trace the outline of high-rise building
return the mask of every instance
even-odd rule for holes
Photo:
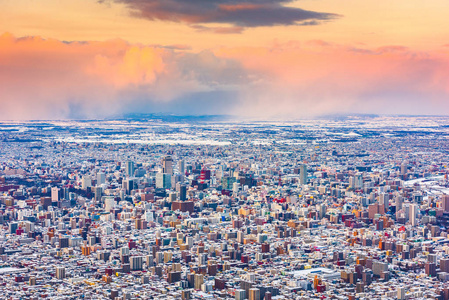
[[[260,300],[260,290],[257,288],[251,288],[250,290],[249,288],[249,292],[248,299],[251,300]]]
[[[403,200],[402,196],[397,196],[396,199],[395,204],[396,202],[396,212],[397,212],[402,209],[403,201]]]
[[[90,176],[88,175],[84,175],[82,178],[82,183],[81,181],[82,187],[82,189],[85,190],[90,187],[92,186],[92,180]]]
[[[418,210],[418,205],[416,204],[410,204],[409,209],[409,220],[412,226],[415,226],[417,223],[416,216],[417,218]]]
[[[95,198],[94,198],[97,203],[101,201],[102,194],[102,190],[101,186],[98,186],[98,184],[95,188]]]
[[[320,205],[319,206],[319,216],[321,219],[325,217],[326,213],[326,205],[322,204]]]
[[[235,299],[238,300],[244,300],[246,297],[246,291],[243,289],[237,289],[235,292]]]
[[[201,289],[201,285],[202,285],[204,281],[204,277],[203,274],[195,274],[194,281],[194,287],[196,290],[200,290]]]
[[[135,166],[134,167],[134,162],[132,161],[127,161],[125,167],[125,169],[126,175],[130,177],[134,176]]]
[[[407,163],[405,160],[401,165],[401,174],[404,175],[407,173],[407,166],[408,168]]]
[[[180,184],[179,192],[179,196],[181,201],[185,201],[187,198],[187,193],[186,195],[187,189],[186,185],[182,184],[181,186]]]
[[[178,183],[179,183],[184,181],[184,176],[180,174],[175,174],[171,176],[171,185],[172,187],[176,187]]]
[[[184,160],[180,160],[179,162],[178,160],[178,169],[180,174],[185,174],[185,162]]]
[[[97,173],[97,185],[100,185],[105,183],[106,181],[105,173],[101,172]]]
[[[9,225],[9,233],[11,234],[15,234],[17,229],[18,229],[18,223],[16,222],[10,222]]]
[[[442,208],[444,212],[449,212],[449,195],[442,195]]]
[[[132,179],[126,179],[128,180],[123,180],[122,184],[122,188],[129,194],[135,187],[134,184],[135,186],[135,181]]]
[[[239,189],[239,183],[238,182],[234,182],[233,185],[233,191],[234,193],[238,193]]]
[[[224,189],[228,189],[228,190],[232,188],[233,187],[233,183],[236,182],[236,179],[237,178],[233,177],[226,176],[222,178],[222,188]]]
[[[52,202],[58,202],[59,200],[59,189],[57,187],[53,187],[51,190],[51,194]]]
[[[171,188],[171,176],[170,174],[162,173],[157,173],[156,176],[156,188],[168,189]]]
[[[406,288],[404,287],[398,287],[397,292],[397,299],[400,300],[404,300],[405,298]]]
[[[109,212],[114,206],[115,205],[115,201],[113,197],[107,197],[104,201],[104,208],[106,212]]]
[[[171,156],[165,156],[162,161],[163,169],[163,173],[172,175],[173,173],[173,160]]]
[[[56,271],[55,276],[57,279],[64,279],[65,277],[65,268],[63,267],[56,267]]]
[[[384,207],[384,211],[387,212],[389,211],[389,194],[385,193],[381,193],[379,196],[379,205],[383,205]]]
[[[301,165],[299,169],[300,169],[300,184],[303,185],[307,184],[308,179],[307,172],[307,165],[303,164],[304,165]]]
[[[130,266],[131,270],[135,271],[136,270],[142,270],[143,260],[144,257],[142,256],[131,256],[130,259]]]
[[[359,189],[363,187],[363,177],[361,173],[357,173],[354,177],[354,187],[355,189]]]
[[[349,187],[351,188],[355,188],[355,177],[351,176],[350,178],[349,176]]]
[[[153,216],[153,212],[151,211],[146,211],[145,214],[145,220],[148,222],[153,222],[154,218]]]

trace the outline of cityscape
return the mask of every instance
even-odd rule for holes
[[[380,299],[446,299],[449,295],[449,241],[448,237],[449,205],[449,130],[447,117],[392,117],[356,115],[336,118],[285,122],[244,122],[223,117],[216,120],[153,117],[86,121],[6,122],[1,123],[1,146],[0,187],[1,191],[0,288],[7,299],[79,299],[108,299]]]
[[[1,0],[0,5],[0,299],[11,300],[139,300],[348,300],[449,300],[449,0],[92,0]]]

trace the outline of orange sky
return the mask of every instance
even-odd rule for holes
[[[377,1],[371,0],[350,0],[346,1],[314,0],[290,1],[286,0],[210,1],[208,7],[200,0],[185,2],[178,0],[107,0],[103,1],[89,0],[6,0],[0,2],[0,32],[8,33],[0,37],[0,100],[4,110],[0,115],[2,119],[91,117],[105,116],[136,111],[186,113],[216,113],[226,109],[227,113],[257,116],[305,116],[339,112],[449,114],[449,67],[448,60],[449,29],[447,16],[449,0],[420,1],[416,0]]]

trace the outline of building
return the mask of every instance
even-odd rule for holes
[[[179,160],[178,163],[178,170],[180,174],[184,175],[185,173],[185,161],[183,160]]]
[[[251,288],[250,290],[249,288],[249,292],[248,299],[251,300],[261,300],[260,297],[260,290],[257,288]]]
[[[410,204],[409,207],[409,220],[412,226],[416,226],[417,222],[418,207],[418,205],[416,204]]]
[[[300,184],[303,185],[307,184],[308,180],[307,169],[307,165],[304,164],[299,167],[300,174]]]
[[[185,201],[187,198],[187,189],[186,185],[182,184],[178,182],[176,185],[176,190],[179,194],[179,197],[181,201]]]
[[[442,195],[442,208],[444,212],[449,212],[449,195]]]
[[[95,202],[100,202],[101,200],[102,194],[102,190],[101,186],[97,186],[99,185],[95,186],[95,194],[94,198]]]
[[[173,175],[173,160],[171,156],[165,156],[162,161],[163,169],[163,173]]]
[[[105,183],[106,181],[105,173],[101,172],[97,173],[97,185],[100,185]]]
[[[385,213],[389,211],[389,195],[386,193],[381,193],[379,196],[379,205],[383,205]]]
[[[407,161],[403,161],[405,162],[402,162],[401,167],[401,174],[404,175],[407,173],[408,164]]]
[[[114,207],[115,203],[115,201],[113,197],[106,197],[104,201],[104,208],[106,212],[108,212]]]
[[[88,175],[84,175],[82,178],[81,183],[83,191],[84,190],[85,190],[90,187],[92,186],[92,180],[90,176]]]
[[[130,269],[133,271],[138,270],[142,270],[143,260],[144,257],[142,256],[131,256],[130,259]]]
[[[123,180],[122,184],[122,188],[126,191],[127,194],[131,194],[130,193],[135,187],[135,180],[130,178],[129,179]]]
[[[361,173],[357,173],[354,177],[354,187],[355,189],[359,189],[363,187],[363,177]]]
[[[156,176],[156,188],[166,189],[170,189],[171,187],[171,175],[166,173],[157,173]]]
[[[55,278],[56,276],[56,278],[61,280],[65,278],[65,268],[63,267],[56,267]]]
[[[132,161],[127,161],[125,165],[125,171],[127,176],[130,177],[134,176],[135,166],[134,167],[134,162]]]
[[[59,189],[57,187],[53,187],[51,190],[51,194],[52,202],[58,202],[59,200]]]

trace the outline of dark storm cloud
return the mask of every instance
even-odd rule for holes
[[[234,28],[240,28],[281,25],[317,25],[322,21],[331,20],[340,16],[336,14],[311,11],[293,7],[285,6],[293,0],[249,0],[245,1],[229,0],[119,0],[114,1],[124,3],[132,10],[133,15],[151,20],[160,20],[187,23],[191,25],[198,24],[219,23],[233,26],[231,31],[221,30],[216,30],[217,33],[242,32]]]

